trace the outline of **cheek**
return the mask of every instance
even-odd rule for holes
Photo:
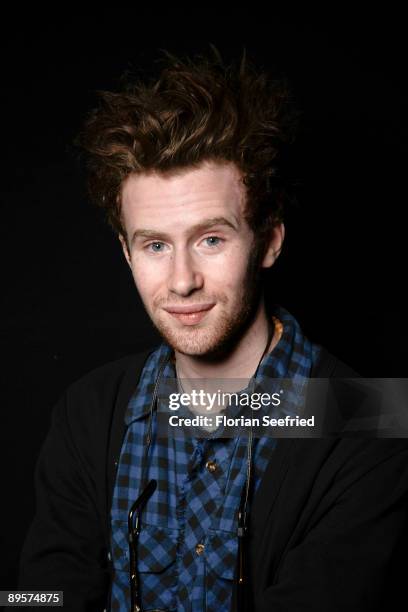
[[[157,288],[160,284],[160,280],[157,271],[154,274],[149,268],[149,266],[139,264],[135,261],[132,266],[132,273],[135,284],[138,291],[143,301],[148,301],[155,293]]]
[[[204,275],[206,283],[225,291],[226,290],[236,293],[240,293],[245,289],[245,285],[248,263],[247,255],[243,256],[241,251],[238,249],[222,262],[215,264],[211,262],[204,270]]]

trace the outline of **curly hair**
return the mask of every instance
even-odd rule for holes
[[[165,174],[195,168],[205,161],[234,162],[241,171],[247,194],[245,217],[254,234],[256,243],[261,250],[266,246],[272,228],[283,220],[286,203],[291,202],[290,191],[284,172],[285,146],[293,141],[299,114],[291,103],[291,93],[286,79],[272,79],[267,72],[258,69],[247,59],[245,48],[238,66],[233,62],[226,66],[216,46],[210,44],[214,58],[202,55],[180,58],[162,48],[164,56],[157,60],[161,65],[159,76],[124,81],[119,92],[97,91],[99,106],[88,113],[81,130],[74,141],[87,155],[88,194],[93,202],[105,209],[108,221],[114,231],[127,238],[121,215],[121,188],[128,175],[154,171]]]

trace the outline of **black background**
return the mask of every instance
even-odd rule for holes
[[[407,138],[405,21],[400,14],[385,13],[357,15],[352,11],[283,15],[268,13],[251,3],[251,9],[231,9],[222,17],[214,7],[131,9],[99,9],[87,15],[59,6],[59,12],[17,12],[2,23],[2,80],[1,143],[3,175],[1,183],[2,311],[1,322],[3,395],[1,409],[2,490],[1,515],[1,588],[14,588],[18,555],[34,509],[33,472],[36,458],[48,427],[51,408],[65,386],[98,365],[151,345],[158,339],[140,303],[118,241],[86,198],[84,173],[71,143],[85,115],[96,101],[95,90],[117,88],[120,74],[135,67],[148,70],[160,47],[177,53],[207,51],[209,41],[216,45],[227,60],[241,55],[244,45],[255,64],[288,76],[303,117],[291,160],[298,185],[299,211],[288,220],[284,251],[270,279],[277,300],[296,317],[311,340],[318,341],[365,376],[406,376],[407,345],[406,310],[405,154]]]

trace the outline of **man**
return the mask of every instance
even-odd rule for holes
[[[104,209],[118,237],[145,308],[164,341],[158,348],[102,366],[69,387],[55,408],[52,425],[36,469],[37,511],[22,554],[19,588],[64,590],[65,610],[186,610],[321,611],[379,609],[388,570],[407,520],[408,448],[404,440],[371,440],[354,438],[284,439],[193,435],[170,438],[158,436],[156,395],[160,377],[176,377],[181,385],[194,378],[244,381],[336,376],[351,377],[357,374],[303,334],[299,323],[284,307],[265,303],[263,277],[280,255],[285,233],[283,214],[287,199],[279,164],[282,145],[291,138],[292,119],[287,110],[287,89],[255,70],[243,59],[238,70],[204,58],[182,61],[169,55],[157,81],[135,83],[119,93],[102,93],[100,106],[90,114],[79,142],[89,152],[90,194]]]

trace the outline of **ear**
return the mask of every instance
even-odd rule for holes
[[[130,268],[131,266],[131,260],[128,249],[127,243],[123,235],[121,234],[119,234],[119,239],[121,243],[122,249],[126,260],[129,266]]]
[[[271,239],[264,256],[261,266],[266,268],[272,266],[278,257],[281,251],[284,239],[285,233],[285,228],[283,223],[280,223],[273,228],[271,234]]]

